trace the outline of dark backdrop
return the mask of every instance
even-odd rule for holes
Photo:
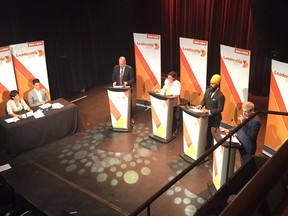
[[[113,66],[118,63],[118,56],[125,55],[128,63],[135,68],[134,53],[133,32],[161,34],[162,52],[162,73],[166,74],[169,70],[174,70],[179,73],[179,36],[209,40],[208,71],[208,79],[215,73],[219,73],[219,46],[223,44],[252,50],[252,59],[249,91],[253,94],[267,96],[269,92],[271,57],[271,49],[275,58],[286,61],[287,45],[287,21],[285,8],[287,4],[279,0],[280,9],[275,5],[275,1],[263,0],[245,0],[184,0],[180,1],[174,0],[83,0],[79,1],[57,0],[0,0],[1,15],[0,46],[21,43],[28,41],[44,40],[50,88],[53,99],[60,97],[68,98],[84,89],[88,89],[94,86],[111,83],[111,75]],[[270,32],[270,26],[277,34]],[[252,5],[253,17],[249,6]],[[270,6],[273,2],[272,10]]]

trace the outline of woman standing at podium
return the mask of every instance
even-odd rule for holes
[[[164,82],[164,87],[163,85],[162,91],[164,94],[165,95],[170,96],[168,95],[174,96],[178,96],[178,100],[175,100],[174,104],[172,105],[174,106],[173,113],[173,118],[172,131],[174,136],[177,131],[177,118],[176,116],[178,107],[180,104],[180,98],[181,84],[177,79],[177,73],[174,71],[170,71],[172,72],[169,72],[165,81]]]

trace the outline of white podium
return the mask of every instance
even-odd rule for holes
[[[169,142],[175,138],[172,134],[173,112],[173,108],[174,108],[173,104],[176,102],[173,100],[178,100],[179,96],[166,96],[159,93],[152,92],[148,92],[150,96],[151,106],[152,126],[153,134],[148,135],[152,138],[156,140],[164,143],[168,143]]]
[[[114,131],[126,132],[131,131],[131,126],[130,122],[131,118],[131,88],[129,87],[108,87],[107,89],[109,101],[110,113],[111,117],[112,129]]]
[[[204,113],[200,110],[193,108],[189,106],[187,107],[181,106],[183,122],[183,145],[184,153],[180,154],[180,157],[187,161],[192,163],[196,160],[201,156],[202,156],[205,151],[206,140],[207,128],[209,114]]]
[[[229,157],[229,139],[219,147],[213,151],[213,172],[212,170],[213,175],[212,179],[214,185],[217,190],[226,182],[226,178],[228,177],[232,177],[234,173],[234,167],[235,163],[236,151],[240,147],[240,143],[236,137],[232,137],[231,143],[230,160]],[[214,139],[214,144],[215,144],[222,139],[226,135],[221,133],[220,129],[215,130],[215,128],[211,129]],[[228,159],[229,161],[229,169],[228,166]],[[228,171],[228,175],[227,177],[227,173]]]

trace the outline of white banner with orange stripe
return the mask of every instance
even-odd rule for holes
[[[208,41],[201,40],[195,39],[183,38],[179,38],[180,50],[180,80],[182,88],[181,87],[181,92],[180,97],[189,100],[193,104],[200,104],[203,97],[206,89],[207,69]]]
[[[271,70],[270,92],[269,99],[268,110],[276,111],[287,112],[288,108],[287,86],[288,82],[288,64],[273,60],[272,59]],[[288,136],[288,116],[268,115],[267,118],[266,131],[263,152],[264,153],[271,156],[279,149]]]
[[[17,90],[17,85],[14,71],[11,53],[10,48],[9,46],[3,46],[5,47],[0,47],[0,116],[4,116],[6,114],[5,111],[6,104],[10,97],[9,95],[11,90]]]
[[[250,51],[238,48],[221,45],[220,55],[221,55],[220,61],[220,65],[221,77],[222,77],[220,89],[225,96],[225,100],[224,111],[222,112],[223,122],[232,125],[236,125],[237,123],[238,114],[242,106],[242,103],[247,101],[248,99],[249,76],[250,70]]]
[[[121,91],[113,91],[112,89],[108,89],[108,93],[110,110],[111,120],[113,129],[124,129],[129,130],[130,128],[130,115],[131,109],[130,111],[131,101],[131,90],[130,88],[128,89],[124,89]]]
[[[161,88],[161,54],[160,43],[161,45],[160,35],[152,34],[148,34],[134,33],[134,45],[135,53],[136,75],[136,89],[137,105],[142,105],[137,102],[142,101],[149,101],[150,99],[148,91],[152,91],[152,90]]]
[[[183,140],[184,154],[188,156],[194,160],[196,160],[200,157],[202,156],[205,151],[206,137],[207,127],[208,121],[208,117],[197,117],[197,114],[192,115],[187,113],[183,109]]]
[[[34,88],[32,83],[33,79],[38,78],[43,88],[47,89],[46,90],[47,95],[50,99],[50,94],[46,62],[45,52],[44,45],[44,41],[33,41],[35,42],[30,42],[19,44],[9,46],[11,47],[12,55],[15,73],[18,86],[20,96],[26,100],[28,99],[28,92]]]
[[[151,100],[152,124],[152,128],[153,134],[165,140],[170,136],[171,131],[168,131],[168,129],[169,121],[172,119],[169,119],[169,110],[170,112],[172,111],[168,109],[172,107],[169,107],[169,99],[163,100],[164,99],[159,99],[155,97],[151,96]],[[170,128],[169,128],[170,130],[172,129]]]

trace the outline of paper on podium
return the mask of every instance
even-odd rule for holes
[[[60,103],[53,103],[52,106],[53,109],[58,109],[64,107],[62,106],[65,106]]]
[[[24,115],[26,115],[26,117],[30,117],[33,116],[33,112],[28,112]]]
[[[130,86],[125,86],[125,87],[117,85],[112,87],[115,88],[121,88],[125,89],[126,88],[130,88]]]
[[[11,166],[9,164],[5,164],[1,166],[0,167],[0,172],[2,172],[6,170],[11,169]]]
[[[232,134],[231,141],[232,143],[236,143],[241,145],[240,141],[238,139],[236,134],[234,134],[233,136]],[[221,136],[223,139],[226,135],[227,134],[221,132],[224,130],[226,129],[222,127],[221,127],[220,126]]]
[[[191,112],[199,113],[203,113],[203,110],[194,108],[190,108],[189,110],[193,111]]]
[[[12,118],[5,119],[6,122],[9,123],[16,122],[20,120],[20,119],[16,117],[12,117]]]
[[[45,103],[47,104],[44,104],[40,106],[38,106],[42,109],[46,109],[52,106],[51,105],[50,103]]]
[[[39,118],[44,117],[45,116],[43,112],[41,111],[43,110],[38,109],[37,111],[33,113],[33,115],[36,119]]]

